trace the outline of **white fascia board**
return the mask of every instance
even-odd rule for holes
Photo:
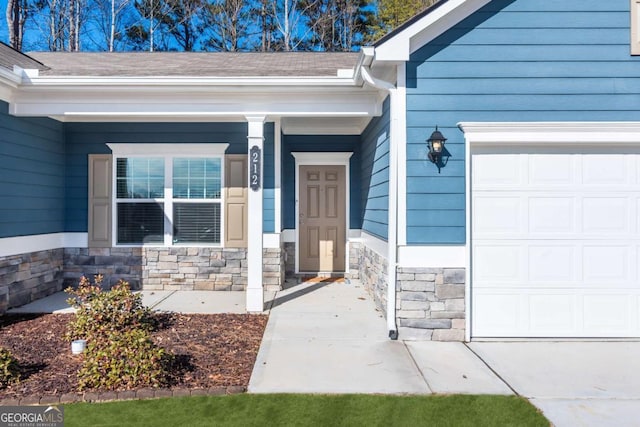
[[[152,87],[183,86],[195,86],[199,87],[208,86],[280,86],[284,87],[297,86],[356,86],[352,71],[350,76],[324,77],[181,77],[107,77],[73,76],[31,77],[24,83],[34,87],[53,86],[73,87],[78,86],[101,87],[106,86],[111,87],[115,86],[134,87],[147,86]]]
[[[466,141],[475,146],[523,145],[521,144],[533,145],[537,144],[542,145],[580,145],[595,144],[599,145],[614,144],[631,144],[636,145],[640,144],[640,122],[516,122],[512,123],[504,122],[463,122],[458,124],[459,128],[464,132]]]
[[[15,73],[0,67],[0,82],[15,88],[22,82],[21,76]]]
[[[10,103],[13,101],[14,93],[15,90],[21,82],[21,78],[17,75],[7,70],[0,68],[0,100]]]
[[[492,0],[450,0],[448,1],[391,38],[375,48],[375,61],[408,61],[410,58],[410,54],[437,37],[491,1]]]
[[[111,91],[93,91],[84,93],[37,91],[19,91],[15,93],[10,113],[19,116],[48,116],[78,118],[89,116],[95,117],[114,118],[136,117],[142,119],[158,117],[186,118],[195,116],[203,118],[230,117],[242,117],[250,115],[305,117],[362,117],[373,116],[377,111],[377,92],[360,90],[328,91],[324,93],[298,93],[284,92],[267,94],[261,93],[244,93],[240,94],[226,93],[197,94],[173,93],[141,94],[134,91],[115,93]]]

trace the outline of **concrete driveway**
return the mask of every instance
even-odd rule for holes
[[[468,346],[480,357],[511,387],[519,394],[527,398],[542,411],[547,418],[557,427],[570,426],[640,426],[640,342],[472,342]]]

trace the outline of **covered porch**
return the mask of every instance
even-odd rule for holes
[[[53,235],[19,237],[23,251],[7,257],[44,251],[55,260],[60,287],[75,284],[81,275],[104,274],[109,285],[122,278],[145,291],[220,290],[245,291],[245,310],[258,313],[265,309],[265,291],[281,290],[286,276],[334,274],[366,280],[380,306],[386,302],[389,207],[394,201],[389,195],[391,131],[389,89],[370,84],[360,71],[365,64],[364,56],[347,55],[316,73],[309,69],[297,76],[283,77],[277,75],[204,77],[200,75],[160,76],[151,69],[135,75],[82,75],[70,69],[61,56],[42,54],[50,70],[25,70],[8,106],[8,115],[20,118],[47,117],[61,124],[65,163],[64,232]],[[178,175],[178,161],[198,158],[211,163],[218,180],[216,197],[178,196],[178,180],[206,178],[189,163],[188,175]],[[202,222],[212,230],[210,240],[183,232],[189,220],[188,211],[214,212],[215,223]],[[164,165],[162,177],[156,176],[151,165],[144,170],[147,188],[144,197],[134,191],[140,170],[131,165],[154,158]],[[148,209],[134,203],[163,205],[154,224]],[[123,228],[124,222],[142,211],[148,218]],[[153,193],[153,180],[163,192]],[[322,211],[320,223],[310,223]],[[204,206],[218,203],[208,211]]]

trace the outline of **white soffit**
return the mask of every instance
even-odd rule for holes
[[[408,61],[411,54],[455,25],[491,1],[492,0],[449,0],[409,26],[375,48],[377,61]]]
[[[301,118],[287,117],[282,119],[282,130],[284,134],[289,135],[360,135],[369,123],[371,119],[370,117],[313,117]]]

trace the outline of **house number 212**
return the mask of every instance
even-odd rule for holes
[[[250,172],[249,177],[250,183],[250,187],[252,191],[259,191],[261,184],[261,149],[257,146],[252,146],[250,150],[250,160],[249,164]]]

